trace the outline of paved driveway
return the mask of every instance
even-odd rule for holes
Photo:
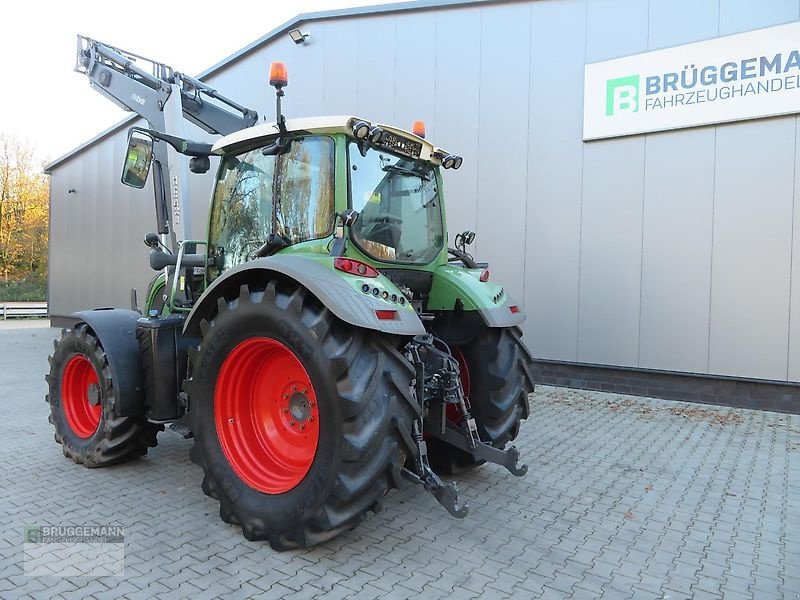
[[[542,387],[532,397],[532,413],[517,443],[531,468],[527,476],[518,480],[496,466],[485,466],[460,479],[472,511],[464,521],[453,520],[430,497],[409,486],[388,496],[384,511],[334,541],[307,551],[275,553],[265,544],[247,542],[236,528],[219,520],[217,503],[201,494],[201,470],[188,461],[189,442],[167,431],[146,459],[118,467],[90,471],[63,458],[48,423],[43,376],[55,329],[4,327],[0,335],[0,597],[83,598],[153,597],[190,598],[488,598],[800,598],[800,417]],[[25,525],[107,524],[125,527],[125,577],[82,578],[30,577],[23,574],[22,529]]]

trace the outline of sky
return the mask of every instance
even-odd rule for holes
[[[74,71],[78,33],[165,63],[182,72],[194,76],[301,13],[355,6],[386,4],[388,0],[267,0],[232,3],[219,0],[137,0],[134,4],[93,0],[71,1],[41,0],[4,3],[0,30],[0,133],[12,134],[31,145],[40,161],[47,162],[59,157],[123,118],[128,114],[90,88],[87,77]]]

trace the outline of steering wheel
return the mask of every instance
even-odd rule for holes
[[[401,227],[402,219],[387,213],[381,213],[369,217],[368,221],[364,219],[360,219],[361,227],[360,232],[363,239],[376,242],[393,248],[397,247],[402,232]]]

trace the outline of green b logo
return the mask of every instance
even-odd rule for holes
[[[41,526],[24,526],[24,543],[40,543],[42,537]]]
[[[606,101],[606,116],[610,116],[620,113],[629,113],[638,112],[639,74],[607,80]]]

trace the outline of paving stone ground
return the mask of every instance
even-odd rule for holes
[[[798,416],[543,387],[533,395],[531,418],[524,424],[517,444],[531,471],[519,480],[497,466],[485,466],[459,478],[471,514],[463,521],[451,519],[430,496],[410,486],[387,497],[383,511],[334,541],[306,551],[275,553],[266,544],[246,542],[238,529],[219,520],[217,503],[200,492],[201,471],[187,459],[192,442],[166,431],[146,459],[117,467],[89,470],[64,459],[48,425],[43,376],[56,330],[36,325],[0,325],[0,598],[307,598],[341,599],[468,598],[713,598],[800,599],[800,420]],[[23,526],[107,524],[125,527],[124,577],[31,577],[23,574]]]

